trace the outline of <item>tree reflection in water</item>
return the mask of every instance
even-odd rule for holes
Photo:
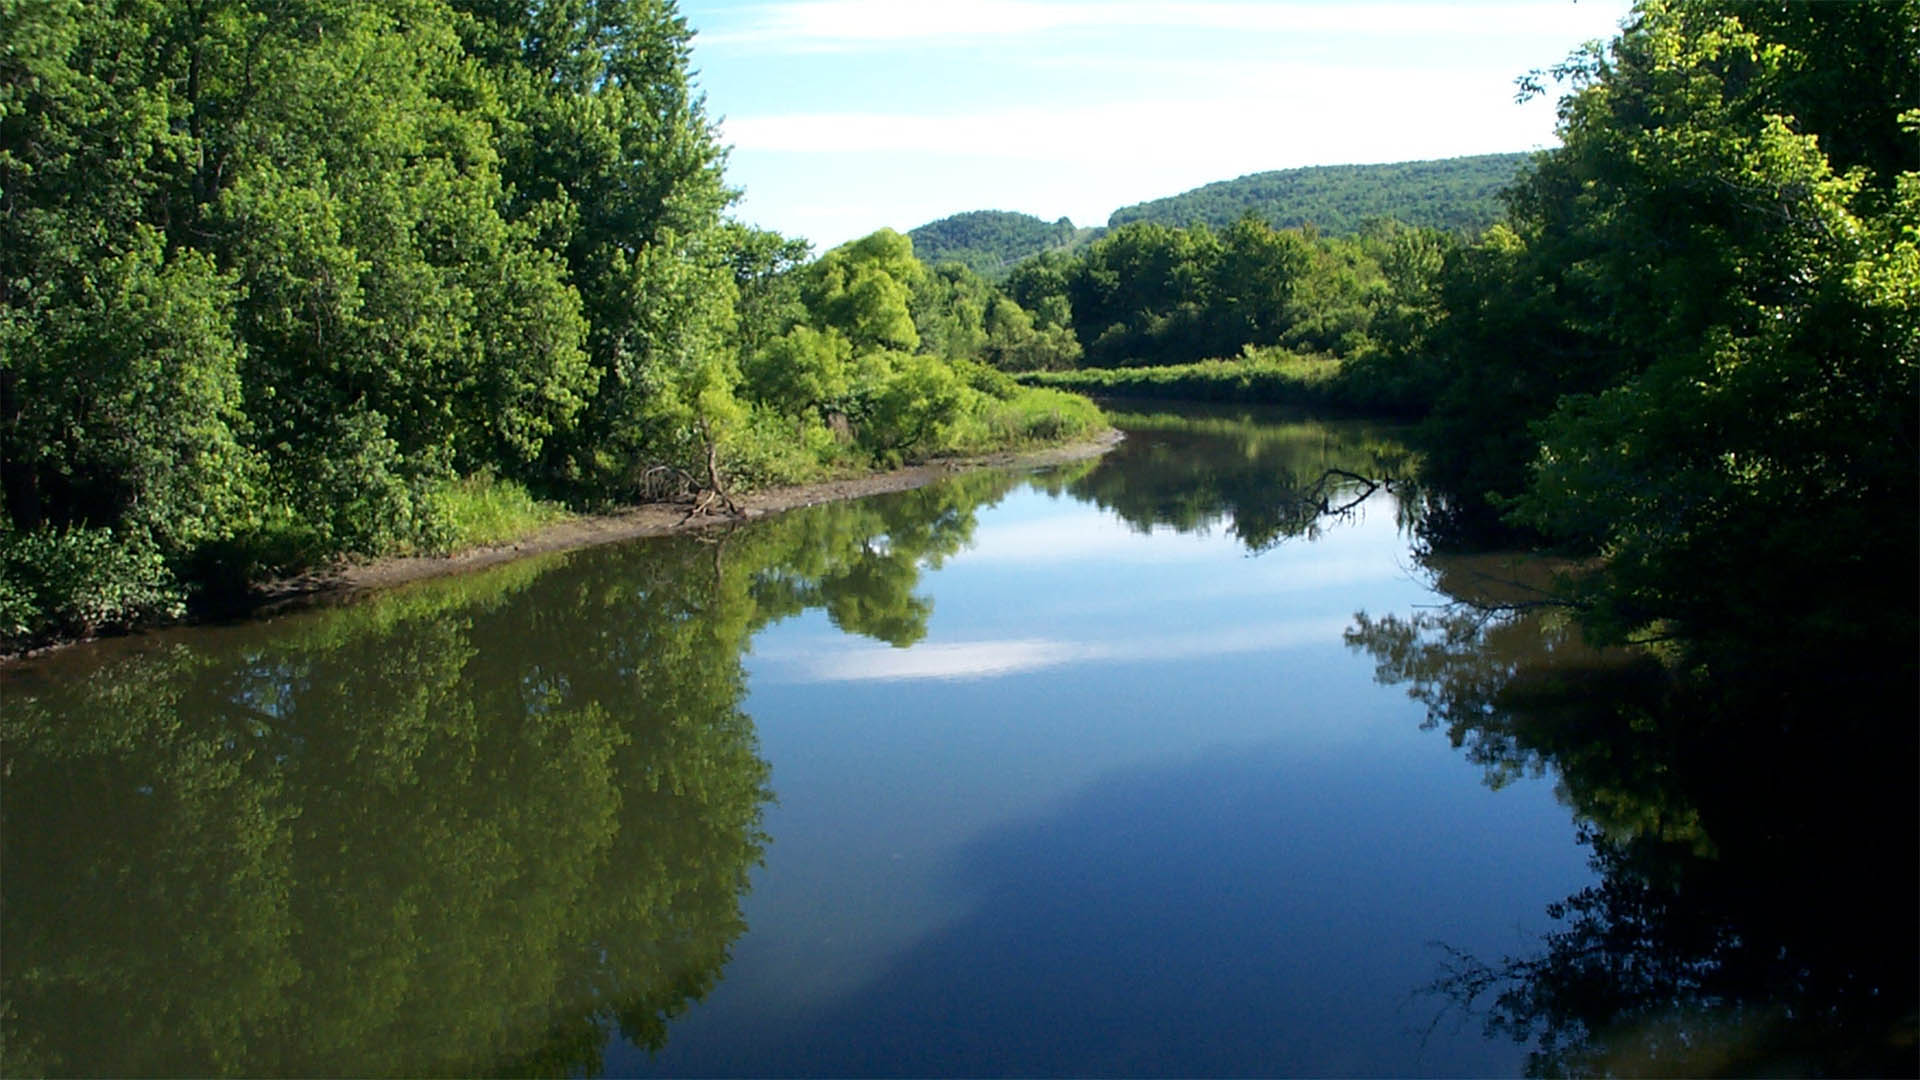
[[[1292,538],[1316,539],[1327,524],[1355,511],[1371,492],[1407,480],[1412,456],[1389,425],[1360,421],[1280,421],[1276,416],[1245,409],[1187,409],[1177,414],[1114,414],[1113,421],[1131,437],[1066,487],[1073,495],[1113,511],[1138,530],[1167,526],[1183,532],[1200,532],[1220,525],[1252,552],[1266,551]]]
[[[1674,678],[1649,655],[1587,649],[1570,621],[1554,611],[1488,610],[1486,603],[1526,604],[1526,593],[1489,598],[1466,587],[1471,573],[1457,561],[1429,560],[1443,588],[1477,602],[1407,618],[1358,616],[1347,640],[1374,657],[1380,682],[1403,684],[1495,787],[1517,774],[1552,770],[1592,855],[1599,882],[1549,909],[1556,926],[1538,953],[1487,960],[1451,949],[1432,989],[1497,1033],[1531,1044],[1529,1075],[1914,1075],[1920,1070],[1916,860],[1914,692],[1907,663],[1861,656],[1868,673],[1782,672],[1768,685]],[[1836,683],[1861,696],[1832,697]]]
[[[814,508],[723,535],[601,548],[403,589],[369,602],[260,625],[203,630],[102,663],[110,649],[66,653],[40,673],[11,673],[0,728],[4,749],[0,1023],[4,1075],[595,1075],[612,1031],[645,1048],[664,1045],[669,1020],[711,990],[744,926],[740,902],[767,838],[759,830],[769,779],[743,699],[742,649],[767,622],[820,606],[844,629],[903,644],[924,635],[929,604],[913,595],[920,571],[966,544],[978,505],[1001,497],[1014,479],[982,473],[895,497]]]

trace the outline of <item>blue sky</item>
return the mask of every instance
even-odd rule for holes
[[[1514,77],[1555,63],[1587,40],[1609,38],[1628,11],[1626,0],[965,0],[682,0],[680,10],[696,31],[693,65],[730,154],[729,182],[746,190],[735,217],[828,247],[885,226],[902,231],[961,210],[1006,209],[1097,226],[1119,206],[1254,172],[1307,165],[1399,161],[1553,146],[1553,101],[1514,102]]]

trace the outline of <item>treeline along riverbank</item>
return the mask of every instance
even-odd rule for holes
[[[805,243],[727,222],[723,159],[687,71],[690,30],[667,2],[496,7],[438,0],[279,7],[157,4],[107,19],[90,6],[23,10],[6,63],[3,416],[6,514],[0,540],[0,630],[13,641],[146,619],[336,555],[442,550],[469,542],[483,520],[676,496],[722,507],[735,491],[954,451],[1069,439],[1101,423],[1083,400],[1016,386],[1009,376],[1081,390],[1310,403],[1415,417],[1435,539],[1504,537],[1605,556],[1559,594],[1605,640],[1658,640],[1720,673],[1766,662],[1748,630],[1762,624],[1844,654],[1889,649],[1888,687],[1913,683],[1920,262],[1920,7],[1913,0],[1779,7],[1743,2],[1638,5],[1619,38],[1561,65],[1561,148],[1538,156],[1506,192],[1507,220],[1473,239],[1383,221],[1342,237],[1244,219],[1223,228],[1126,223],[1082,250],[1039,255],[994,285],[960,264],[924,265],[906,238],[885,230],[810,260]]]
[[[981,362],[977,342],[923,332],[942,286],[890,232],[810,260],[806,243],[729,222],[723,156],[688,70],[690,30],[669,0],[500,5],[457,0],[159,3],[24,4],[10,8],[0,90],[0,454],[6,461],[0,536],[0,644],[8,646],[168,617],[258,581],[341,557],[446,550],[577,509],[675,497],[723,506],[741,488],[805,481],[942,453],[1063,441],[1101,426],[1086,401],[1020,388]]]

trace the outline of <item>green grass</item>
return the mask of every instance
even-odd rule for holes
[[[1105,396],[1327,406],[1343,404],[1339,380],[1340,362],[1332,358],[1294,355],[1276,350],[1259,350],[1237,359],[1157,367],[1138,367],[1026,373],[1019,380],[1027,385]]]
[[[435,515],[445,528],[442,553],[511,542],[541,527],[573,516],[563,506],[533,498],[520,484],[482,473],[436,485],[426,496]]]
[[[976,413],[958,423],[952,441],[953,449],[963,452],[1021,449],[1065,443],[1097,434],[1110,426],[1101,410],[1085,397],[1059,389],[1040,387],[1019,387],[1009,399],[988,398]]]

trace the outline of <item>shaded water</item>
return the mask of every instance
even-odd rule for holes
[[[1552,986],[1556,903],[1611,883],[1606,843],[1648,838],[1696,860],[1716,855],[1698,802],[1589,751],[1508,692],[1536,670],[1630,701],[1644,665],[1582,650],[1563,627],[1474,620],[1434,608],[1472,572],[1416,553],[1396,493],[1359,484],[1406,467],[1391,431],[1364,424],[1193,412],[1121,417],[1130,439],[1101,462],[1031,475],[971,473],[921,491],[809,509],[720,534],[578,551],[257,624],[173,632],[68,651],[5,674],[1,982],[5,1074],[1512,1075],[1563,1043],[1604,1043],[1591,1017],[1549,1026],[1498,998],[1502,988]]]

